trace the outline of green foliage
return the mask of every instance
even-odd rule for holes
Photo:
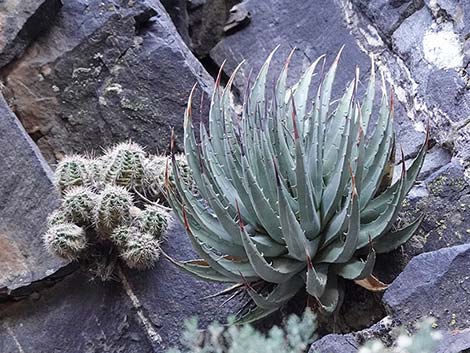
[[[155,206],[149,205],[143,210],[137,218],[137,221],[140,229],[151,234],[153,234],[160,238],[160,235],[164,233],[167,227],[167,221],[166,217],[162,215],[161,210]]]
[[[109,233],[109,231],[121,224],[129,222],[131,217],[130,211],[133,204],[133,198],[130,192],[121,186],[107,185],[100,194],[96,203],[94,219],[100,234],[106,237]]]
[[[132,236],[128,237],[120,254],[121,258],[123,258],[126,263],[130,268],[143,269],[151,267],[158,259],[160,254],[159,249],[159,242],[151,233],[133,233]]]
[[[52,253],[70,260],[79,260],[98,276],[106,280],[112,275],[114,266],[120,258],[128,267],[141,269],[150,267],[158,260],[160,252],[159,240],[167,228],[167,208],[161,205],[152,190],[144,181],[150,179],[163,181],[164,168],[157,171],[146,168],[150,161],[158,159],[164,161],[165,157],[148,155],[141,146],[128,142],[119,144],[110,149],[102,156],[94,158],[76,155],[66,158],[58,164],[55,174],[56,184],[63,197],[61,206],[48,217],[48,229],[44,237],[45,246]]]
[[[72,155],[66,157],[57,165],[55,173],[55,184],[59,191],[62,193],[74,186],[84,186],[88,185],[91,179],[88,171],[86,166],[87,162],[86,158],[78,155]]]
[[[44,236],[46,247],[49,251],[57,254],[60,256],[70,260],[76,260],[87,247],[87,240],[84,229],[72,223],[59,223],[50,227]]]
[[[210,324],[206,331],[199,330],[196,317],[186,321],[185,328],[180,338],[182,349],[171,348],[167,353],[292,353],[298,353],[307,352],[308,346],[316,337],[315,333],[316,327],[315,316],[308,310],[301,319],[294,315],[289,317],[283,328],[273,327],[266,336],[248,324],[238,326],[232,325],[225,327],[217,323]],[[411,336],[402,331],[395,341],[392,347],[386,347],[378,340],[372,340],[359,349],[358,353],[433,353],[441,337],[441,333],[432,329],[432,320],[428,319],[418,324],[417,331]],[[340,352],[328,352],[332,353],[342,353]]]
[[[107,153],[106,164],[103,169],[103,181],[108,184],[112,184],[130,188],[141,185],[144,174],[144,164],[146,160],[144,150],[138,145],[129,141],[128,143],[122,143],[117,145]]]
[[[184,149],[198,193],[194,194],[177,168],[173,168],[174,183],[168,178],[167,186],[169,202],[186,229],[195,250],[202,259],[177,263],[181,268],[204,279],[249,285],[240,286],[250,297],[253,305],[241,313],[240,321],[254,321],[271,313],[287,302],[301,289],[316,299],[320,313],[330,313],[338,309],[342,296],[341,280],[352,280],[371,291],[382,290],[387,287],[372,275],[377,253],[389,252],[407,241],[420,224],[420,218],[401,229],[393,228],[400,206],[419,173],[426,151],[426,141],[407,171],[402,164],[401,177],[391,185],[394,160],[393,99],[388,97],[384,83],[376,119],[371,119],[376,81],[373,66],[363,101],[358,100],[359,73],[346,87],[343,96],[337,101],[330,99],[340,55],[322,77],[312,105],[309,100],[311,81],[321,57],[311,65],[293,87],[286,86],[288,60],[278,79],[273,97],[266,95],[266,79],[273,52],[261,69],[244,102],[242,114],[238,117],[230,97],[231,77],[224,90],[217,81],[211,104],[208,130],[201,126],[200,141],[196,140],[191,118],[191,96],[188,103],[184,125]]]
[[[268,353],[276,352],[277,353],[300,353],[305,352],[309,344],[314,340],[315,336],[316,325],[315,316],[308,310],[301,319],[293,314],[286,322],[285,328],[273,327],[267,335],[262,334],[250,325],[246,325],[240,326],[232,325],[227,328],[215,322],[209,326],[206,332],[202,332],[198,330],[198,325],[196,317],[186,322],[186,328],[182,335],[181,342],[183,350],[173,349],[169,350],[168,353]]]
[[[96,203],[96,195],[90,188],[79,186],[68,189],[63,197],[63,211],[65,218],[75,223],[80,224],[87,225],[92,223],[93,219],[93,211],[95,207]]]

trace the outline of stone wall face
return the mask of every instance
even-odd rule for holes
[[[66,154],[89,151],[130,139],[146,146],[149,152],[168,152],[171,126],[176,129],[176,149],[181,150],[183,113],[192,85],[198,84],[193,109],[197,123],[206,119],[214,77],[225,60],[221,77],[224,82],[242,60],[246,60],[234,83],[234,99],[239,100],[253,69],[255,73],[275,46],[280,45],[273,62],[269,86],[292,49],[296,48],[290,67],[289,82],[293,82],[305,68],[319,56],[326,53],[328,65],[344,44],[334,95],[338,97],[359,68],[362,83],[368,79],[371,56],[396,96],[395,126],[397,142],[404,150],[405,163],[412,161],[423,141],[428,122],[431,129],[430,149],[418,181],[405,202],[399,221],[406,222],[423,212],[426,216],[417,234],[400,249],[377,258],[376,274],[392,284],[383,296],[365,294],[349,286],[354,298],[347,302],[337,318],[325,327],[345,334],[327,335],[313,345],[310,352],[354,352],[366,337],[390,338],[396,325],[410,325],[422,316],[432,314],[445,333],[440,352],[459,352],[470,347],[468,300],[470,255],[470,103],[468,67],[470,60],[470,2],[462,0],[193,0],[164,1],[152,0],[37,0],[0,2],[0,65],[1,89],[5,100],[0,98],[0,231],[0,353],[33,352],[162,352],[177,343],[184,319],[197,314],[204,325],[215,319],[223,320],[233,309],[229,306],[219,307],[223,299],[201,299],[222,289],[220,285],[200,281],[180,272],[165,259],[146,272],[121,271],[113,283],[90,283],[87,276],[75,266],[46,254],[40,239],[48,213],[60,203],[52,184],[50,168]],[[183,228],[174,221],[169,230],[165,252],[178,259],[191,259],[192,250]]]

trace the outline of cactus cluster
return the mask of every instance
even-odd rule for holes
[[[306,291],[311,298],[310,302],[319,313],[331,313],[339,308],[343,297],[342,281],[352,281],[368,290],[383,291],[387,286],[372,275],[377,254],[392,251],[408,240],[419,226],[422,217],[398,230],[395,225],[401,203],[413,185],[422,165],[426,151],[427,139],[407,170],[402,159],[400,178],[392,183],[395,149],[393,125],[393,94],[389,98],[383,79],[381,101],[376,117],[372,118],[376,83],[373,62],[363,100],[358,99],[359,73],[346,86],[341,99],[332,100],[332,91],[340,55],[333,61],[331,66],[319,75],[316,93],[311,88],[317,65],[325,59],[319,58],[307,69],[295,85],[287,87],[288,59],[278,78],[272,97],[266,93],[267,74],[273,52],[263,66],[243,102],[241,117],[231,101],[230,86],[234,79],[234,73],[224,90],[217,80],[212,98],[208,128],[202,127],[197,141],[191,119],[191,94],[185,116],[184,129],[184,150],[199,194],[195,196],[181,179],[178,169],[174,167],[174,182],[166,182],[168,199],[176,214],[185,227],[194,248],[201,259],[184,262],[170,259],[181,268],[204,279],[236,284],[224,293],[243,293],[251,300],[239,313],[240,322],[253,321],[268,315],[289,301],[299,291]]]
[[[51,213],[48,219],[48,228],[43,238],[48,251],[69,260],[78,260],[94,268],[100,277],[106,278],[113,272],[105,264],[113,265],[120,260],[132,268],[144,269],[150,267],[158,260],[160,253],[160,243],[167,226],[167,208],[157,202],[161,190],[167,163],[166,157],[147,154],[141,146],[131,142],[125,142],[108,149],[103,156],[94,158],[78,155],[68,156],[58,163],[55,173],[55,185],[63,197],[60,208]]]

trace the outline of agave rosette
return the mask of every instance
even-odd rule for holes
[[[266,80],[273,51],[264,64],[244,101],[241,117],[236,114],[231,101],[230,90],[237,69],[224,89],[218,79],[215,86],[209,114],[208,128],[201,124],[198,141],[192,124],[191,95],[185,115],[184,128],[184,151],[198,191],[196,196],[178,176],[178,169],[173,162],[174,183],[167,183],[167,197],[177,216],[185,226],[193,247],[201,259],[182,262],[170,259],[176,264],[191,273],[207,280],[235,283],[227,292],[243,289],[250,297],[252,305],[241,313],[240,321],[253,321],[271,313],[287,302],[299,291],[304,289],[316,300],[319,310],[332,313],[342,301],[341,279],[352,280],[370,290],[383,290],[386,286],[372,275],[377,253],[389,252],[407,241],[418,228],[421,218],[400,229],[393,228],[402,201],[414,183],[422,165],[426,151],[427,139],[406,171],[403,162],[400,178],[392,184],[389,175],[394,158],[393,99],[388,97],[383,79],[381,100],[376,119],[370,119],[374,102],[376,78],[373,64],[363,100],[359,101],[357,93],[358,75],[348,84],[342,97],[334,103],[331,96],[340,53],[322,77],[312,101],[309,97],[315,70],[324,59],[320,57],[304,73],[295,86],[287,87],[287,72],[290,56],[280,74],[272,98],[266,94]]]

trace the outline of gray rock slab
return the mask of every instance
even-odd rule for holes
[[[393,33],[405,19],[421,8],[422,8],[424,4],[422,0],[402,0],[398,1],[382,0],[352,0],[352,3],[358,7],[370,20],[376,23],[383,36],[386,37]]]
[[[0,68],[7,64],[16,57],[20,56],[26,47],[38,36],[44,31],[49,28],[51,24],[62,4],[60,0],[5,0],[0,2]]]
[[[45,230],[46,216],[59,205],[59,196],[55,191],[51,180],[52,174],[50,169],[43,159],[37,147],[31,140],[0,94],[0,134],[1,138],[0,149],[0,261],[0,297],[17,288],[28,285],[32,282],[39,280],[56,272],[65,262],[47,253],[42,243],[42,234]]]
[[[5,83],[8,100],[28,132],[37,143],[49,162],[53,163],[65,154],[100,148],[128,139],[147,146],[150,152],[164,152],[169,146],[170,128],[174,126],[177,137],[181,137],[184,110],[192,85],[198,84],[194,101],[195,118],[197,122],[202,92],[206,108],[212,80],[183,42],[159,0],[131,1],[119,5],[113,0],[101,1],[65,0],[54,26],[34,43],[23,57],[15,62],[14,68],[7,74]]]
[[[390,310],[393,316],[404,324],[413,323],[426,316],[435,316],[439,328],[445,330],[464,329],[470,327],[470,313],[468,309],[470,305],[470,298],[468,294],[470,290],[470,279],[468,275],[468,269],[470,265],[470,243],[418,255],[412,259],[405,269],[390,286],[383,296],[383,300]]]
[[[223,289],[220,284],[201,281],[181,271],[168,261],[161,259],[153,269],[142,272],[123,269],[123,275],[108,282],[91,282],[88,276],[81,272],[76,272],[51,288],[41,291],[25,300],[0,307],[0,353],[15,353],[19,351],[41,353],[81,353],[85,352],[104,353],[126,352],[156,353],[165,352],[170,347],[177,345],[185,319],[197,315],[202,328],[214,320],[224,321],[233,308],[229,306],[219,307],[224,298],[203,300],[204,297]],[[171,256],[178,259],[189,259],[194,256],[187,236],[180,225],[172,222],[167,233],[168,239],[163,248]]]
[[[470,349],[470,328],[462,330],[456,330],[451,332],[445,333],[443,338],[438,347],[436,353],[464,353]]]
[[[337,81],[341,83],[341,91],[347,82],[354,78],[355,69],[357,64],[363,74],[368,72],[370,65],[370,58],[357,47],[355,40],[342,20],[340,5],[335,1],[324,0],[316,1],[297,1],[295,6],[287,6],[284,0],[249,0],[244,2],[246,10],[251,13],[251,21],[247,26],[240,30],[223,38],[211,52],[210,56],[219,65],[227,59],[225,69],[229,75],[242,60],[246,60],[246,64],[241,68],[239,83],[244,84],[252,68],[255,75],[268,56],[277,45],[281,45],[273,61],[273,71],[279,72],[292,48],[299,48],[293,58],[290,67],[290,78],[299,78],[301,72],[318,57],[325,53],[328,57],[327,64],[331,62],[343,44],[345,45]]]

